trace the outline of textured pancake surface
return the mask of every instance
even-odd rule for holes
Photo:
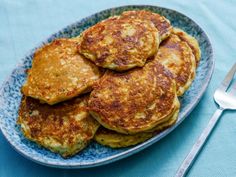
[[[21,126],[21,129],[26,138],[37,143],[42,146],[65,157],[71,156],[82,150],[89,142],[93,137],[95,133],[99,126],[98,122],[92,118],[89,114],[87,110],[87,99],[89,98],[84,96],[80,98],[76,98],[56,105],[51,106],[47,104],[43,104],[39,103],[39,101],[29,97],[24,96],[20,105],[18,122]]]
[[[164,130],[174,125],[178,118],[179,109],[177,109],[169,120],[155,127],[152,132],[143,132],[131,135],[122,134],[105,128],[101,126],[96,133],[94,137],[95,141],[99,143],[100,144],[114,148],[117,148],[126,147],[138,144],[143,142],[149,139]]]
[[[159,128],[164,126],[161,125],[165,125],[169,123],[167,122],[173,122],[173,120],[177,120],[179,112],[180,106],[180,102],[177,96],[176,95],[174,102],[172,111],[165,119],[165,120],[153,128],[145,131],[146,132],[161,132],[158,130],[162,130]]]
[[[176,81],[177,91],[177,95],[180,96],[188,89],[192,82],[195,76],[196,64],[194,56],[191,49],[186,42],[180,40],[180,39],[177,35],[171,34],[169,38],[162,42],[155,59],[165,66],[168,69],[172,72]]]
[[[122,19],[116,16],[105,20],[91,27],[82,33],[82,39],[83,37],[81,44],[78,48],[79,52],[89,59],[93,61],[96,65],[101,67],[119,71],[127,70],[134,67],[139,66],[143,66],[148,58],[154,55],[157,51],[159,44],[159,34],[153,23],[140,19],[127,19],[129,18]]]
[[[122,13],[121,18],[136,18],[150,21],[154,24],[158,31],[160,35],[160,39],[161,41],[168,37],[171,33],[172,27],[168,19],[165,18],[165,17],[153,12],[144,10],[138,10],[136,11],[126,11]]]
[[[193,37],[182,30],[178,28],[173,28],[172,33],[177,35],[181,40],[186,42],[192,50],[193,53],[195,57],[196,62],[197,66],[199,62],[201,57],[201,52],[198,41]]]
[[[76,40],[66,39],[57,39],[52,42],[46,45],[36,51],[34,57],[31,70],[29,68],[27,80],[25,84],[22,88],[23,95],[29,96],[47,103],[51,105],[74,97],[86,92],[90,91],[92,86],[94,82],[100,78],[101,74],[100,70],[91,62],[86,59],[82,56],[78,54],[77,49],[78,44]]]
[[[151,60],[142,68],[137,68],[123,73],[119,73],[111,71],[107,71],[103,77],[94,85],[94,89],[91,93],[89,101],[89,109],[91,114],[106,128],[127,134],[132,134],[151,129],[162,122],[169,118],[175,107],[176,97],[176,91],[175,82],[170,72],[163,67],[160,63],[155,60]]]

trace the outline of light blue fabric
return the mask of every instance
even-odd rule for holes
[[[65,170],[46,167],[39,165],[24,158],[13,150],[0,133],[0,177],[48,177],[52,176],[63,177],[83,176],[94,177],[168,177],[173,176],[183,160],[207,123],[216,108],[212,96],[219,83],[236,60],[236,25],[235,21],[236,15],[236,1],[216,1],[212,0],[208,1],[201,0],[197,1],[171,0],[167,1],[163,0],[158,2],[154,0],[138,1],[92,0],[88,1],[78,0],[47,0],[43,1],[37,0],[26,0],[22,1],[16,0],[0,0],[0,84],[7,76],[15,66],[26,53],[51,34],[72,23],[82,18],[104,9],[116,6],[132,4],[147,4],[161,6],[171,8],[179,11],[185,14],[197,22],[206,32],[209,36],[213,46],[216,62],[215,71],[211,82],[202,100],[187,119],[175,130],[169,135],[156,144],[137,154],[109,165],[89,169],[75,170]],[[188,175],[192,177],[231,177],[236,176],[236,114],[232,112],[225,112],[221,120]]]

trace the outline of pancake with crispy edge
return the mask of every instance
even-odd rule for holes
[[[57,39],[50,43],[45,45],[36,51],[33,59],[32,68],[28,70],[28,74],[26,82],[22,88],[23,95],[29,96],[47,103],[51,105],[74,97],[87,92],[91,91],[91,87],[95,81],[99,79],[102,74],[98,67],[91,62],[86,59],[82,56],[78,54],[77,49],[79,39]]]
[[[201,52],[198,41],[192,36],[188,34],[184,31],[178,28],[173,28],[172,33],[177,35],[181,40],[186,42],[192,50],[193,53],[195,57],[196,63],[198,65],[200,61],[201,56]]]
[[[105,68],[108,68],[113,70],[122,71],[130,69],[139,66],[139,67],[143,66],[148,58],[153,56],[157,51],[160,42],[159,39],[159,34],[153,23],[147,20],[127,18],[123,19],[118,16],[114,16],[102,21],[84,31],[81,35],[82,36],[82,40],[81,44],[78,48],[79,52],[87,58],[94,62],[98,66]]]
[[[138,144],[143,142],[149,139],[159,133],[174,125],[178,118],[179,108],[176,104],[176,109],[170,119],[165,122],[164,122],[152,129],[152,131],[148,132],[143,132],[131,135],[122,134],[105,128],[101,126],[96,133],[94,137],[94,140],[100,144],[103,145],[108,146],[112,148],[119,148],[126,147]]]
[[[94,86],[94,90],[91,92],[89,100],[89,110],[92,116],[102,125],[107,128],[121,133],[132,134],[149,130],[168,119],[175,108],[176,101],[177,99],[175,83],[171,73],[161,65],[157,60],[151,60],[142,68],[137,68],[123,73],[119,73],[111,71],[107,71],[104,75]]]
[[[159,61],[162,64],[172,73],[176,81],[177,91],[177,95],[180,96],[189,88],[195,76],[196,66],[195,58],[193,54],[191,49],[186,42],[181,40],[177,35],[173,34],[171,34],[168,38],[161,43],[160,47],[156,56],[155,55],[155,60]]]
[[[39,101],[29,97],[24,96],[22,99],[19,111],[18,123],[21,127],[22,132],[26,138],[54,152],[59,153],[63,157],[68,157],[74,155],[86,147],[94,135],[100,124],[90,116],[87,110],[87,104],[88,96],[84,96],[80,98],[76,98],[68,101],[51,106],[46,104],[41,104]]]

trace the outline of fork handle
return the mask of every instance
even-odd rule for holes
[[[203,131],[198,139],[193,146],[191,150],[181,165],[176,174],[175,177],[184,177],[187,173],[200,151],[204,145],[207,139],[218,121],[224,109],[220,108],[216,110],[216,111],[210,120],[207,126]]]

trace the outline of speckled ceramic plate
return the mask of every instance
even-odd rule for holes
[[[198,68],[196,78],[190,88],[181,99],[181,109],[177,123],[172,127],[141,144],[129,148],[113,149],[105,147],[93,142],[83,151],[70,159],[64,159],[57,155],[35,144],[24,138],[18,125],[16,125],[16,121],[18,114],[18,108],[21,98],[20,89],[26,78],[25,70],[31,67],[32,57],[36,48],[23,58],[22,62],[12,73],[0,89],[0,127],[3,134],[11,145],[13,146],[15,150],[27,158],[44,165],[62,168],[84,168],[97,166],[107,164],[126,157],[138,152],[147,147],[155,143],[168,134],[180,124],[184,120],[197,104],[201,98],[208,85],[214,68],[213,51],[209,40],[205,32],[192,20],[186,16],[176,11],[160,7],[152,6],[144,6],[126,6],[109,9],[95,14],[81,20],[65,28],[57,33],[52,35],[46,40],[40,44],[37,48],[44,44],[52,41],[53,39],[63,37],[73,37],[78,35],[85,29],[108,17],[119,14],[125,10],[144,9],[159,13],[169,19],[173,26],[179,27],[195,37],[199,42],[202,52],[202,56],[200,64]]]

